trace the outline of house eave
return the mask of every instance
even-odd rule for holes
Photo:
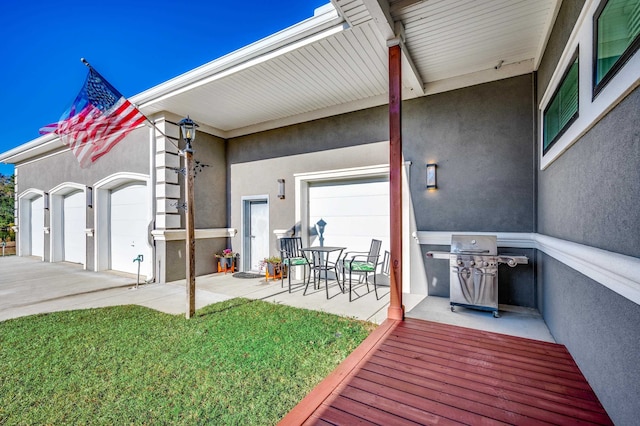
[[[154,87],[130,98],[131,102],[138,106],[143,112],[157,102],[181,92],[194,89],[221,74],[231,70],[257,58],[273,53],[290,45],[333,28],[346,29],[345,21],[330,3],[317,9],[314,16],[265,38],[212,61]]]
[[[47,134],[0,154],[0,162],[7,164],[18,164],[33,158],[63,147],[63,145],[59,137],[54,134]]]

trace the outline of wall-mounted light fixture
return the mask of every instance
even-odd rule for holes
[[[44,201],[43,199],[44,208],[45,210],[49,210],[49,193],[44,193]]]
[[[277,195],[279,199],[285,199],[285,180],[281,178],[277,180],[278,184],[278,195]]]
[[[92,208],[93,206],[93,202],[92,187],[87,187],[86,190],[86,205],[88,208]]]
[[[436,170],[437,168],[437,164],[435,163],[430,163],[426,165],[426,188],[429,189],[437,189],[437,174]]]

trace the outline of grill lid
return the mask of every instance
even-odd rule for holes
[[[489,255],[497,255],[497,236],[493,235],[452,235],[451,248],[451,254],[466,254]]]

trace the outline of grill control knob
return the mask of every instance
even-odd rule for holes
[[[481,264],[482,267],[488,267],[489,265],[490,264],[486,261],[482,261]]]
[[[474,260],[470,260],[469,265],[469,266],[473,266],[475,265],[475,261]]]
[[[458,259],[457,261],[457,265],[461,266],[465,263],[460,259]]]

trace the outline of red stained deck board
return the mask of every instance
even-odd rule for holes
[[[555,401],[570,401],[575,404],[582,401],[586,401],[600,406],[592,392],[559,386],[552,386],[547,383],[510,375],[502,375],[499,371],[478,369],[461,364],[450,363],[438,364],[439,359],[421,356],[414,358],[406,355],[406,350],[397,354],[381,351],[376,354],[376,359],[387,359],[391,366],[400,370],[408,367],[413,371],[427,370],[436,373],[441,373],[453,378],[492,386],[497,390],[514,390],[535,398],[543,398]],[[398,356],[405,356],[402,365],[398,361]]]
[[[539,400],[534,400],[529,396],[513,391],[508,391],[459,379],[454,384],[446,374],[430,375],[426,373],[422,375],[402,372],[389,367],[382,367],[371,361],[360,372],[351,385],[359,379],[370,381],[377,384],[381,388],[385,387],[393,388],[429,399],[473,411],[498,420],[513,424],[522,424],[533,419],[539,422],[556,423],[561,420],[567,422],[575,418],[597,423],[603,419],[598,412],[592,411],[594,407],[587,409],[579,409],[572,406],[556,402],[552,403],[543,399]]]
[[[468,348],[475,348],[481,353],[498,353],[502,356],[514,359],[526,359],[530,362],[538,364],[543,364],[551,362],[559,369],[565,369],[568,371],[575,371],[575,364],[569,355],[563,347],[559,345],[551,347],[542,348],[535,346],[536,341],[508,336],[504,336],[498,335],[488,343],[486,338],[475,336],[468,333],[446,333],[441,329],[432,330],[430,329],[419,329],[407,327],[397,330],[397,335],[404,336],[418,340],[445,342],[457,343],[463,338]]]
[[[565,415],[588,419],[601,410],[601,406],[597,403],[556,393],[551,393],[526,386],[515,384],[511,386],[505,386],[505,383],[495,380],[482,380],[482,377],[475,377],[471,375],[462,377],[457,375],[455,371],[426,368],[422,366],[415,367],[410,364],[406,364],[402,359],[387,359],[383,357],[374,357],[360,370],[359,377],[369,379],[369,372],[385,375],[403,382],[402,386],[414,384],[460,396],[466,390],[474,391],[470,398],[479,401],[492,402],[501,408],[508,409],[509,402],[520,404],[530,405],[532,400],[536,401],[535,406],[540,409]]]
[[[429,347],[413,345],[409,343],[388,340],[379,350],[399,353],[414,352],[418,358],[449,367],[459,368],[466,371],[477,372],[509,381],[543,387],[549,390],[557,389],[563,392],[577,392],[584,391],[589,394],[591,390],[587,383],[577,377],[567,378],[548,369],[543,371],[516,364],[504,362],[499,359],[487,360],[478,360],[474,358],[474,353],[470,351],[466,354],[453,354],[449,353],[450,348],[437,345]]]
[[[367,352],[367,356],[338,383],[334,383],[334,391],[315,407],[305,407],[308,412],[305,424],[333,425],[378,424],[549,424],[613,424],[566,349],[561,345],[413,319],[407,319],[386,328],[384,336]],[[296,417],[286,416],[280,424],[301,424],[299,408]],[[304,401],[315,401],[319,399],[307,397]],[[349,363],[352,367],[355,362],[352,358]]]

